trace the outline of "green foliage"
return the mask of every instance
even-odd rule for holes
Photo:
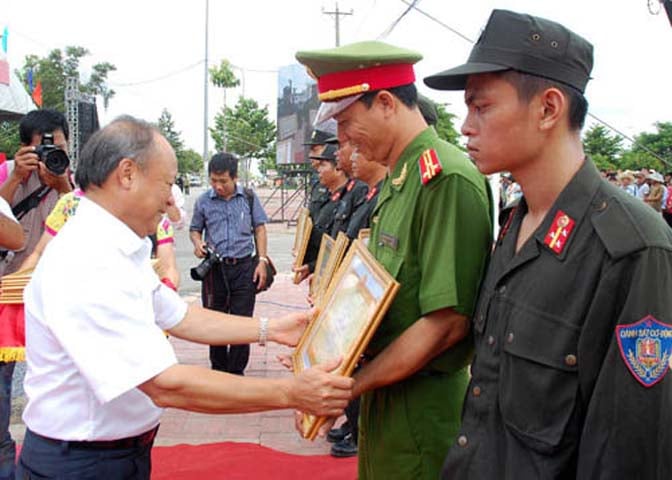
[[[33,73],[33,87],[41,81],[42,89],[43,108],[51,108],[65,112],[64,95],[67,77],[74,76],[79,77],[80,60],[91,53],[83,47],[67,46],[64,53],[61,49],[53,49],[44,59],[34,55],[26,55],[23,67],[18,72],[27,90],[28,90],[28,72],[32,67]],[[116,95],[114,91],[107,86],[107,77],[109,72],[117,70],[115,66],[108,62],[104,62],[93,65],[91,76],[88,82],[80,86],[80,92],[95,95],[100,95],[103,100],[106,109],[110,99]]]
[[[178,163],[178,173],[200,173],[203,169],[203,161],[200,154],[191,149],[185,149],[183,141],[181,137],[181,133],[176,130],[173,118],[169,111],[164,108],[157,122],[157,127],[162,134],[168,141],[175,152]]]
[[[632,152],[637,154],[646,162],[641,165],[642,167],[653,168],[659,171],[665,171],[672,170],[672,122],[658,122],[655,124],[657,132],[653,133],[643,132],[635,137],[635,143],[632,148]],[[665,162],[662,162],[648,151],[654,152],[657,156],[662,158]]]
[[[606,127],[600,124],[595,124],[584,133],[583,143],[585,153],[590,156],[600,169],[614,169],[618,163],[618,158],[623,151],[622,142],[622,138],[618,136],[610,134]]]
[[[615,170],[618,168],[617,164],[612,161],[610,157],[600,153],[595,154],[590,156],[590,157],[596,166],[599,170]]]
[[[202,173],[204,168],[203,163],[202,155],[194,150],[192,149],[186,149],[181,151],[181,153],[178,157],[178,169],[180,173],[186,173],[186,172],[198,174]]]
[[[444,105],[436,104],[438,116],[438,120],[435,128],[439,137],[463,150],[465,149],[459,144],[460,134],[456,129],[454,123],[456,116],[445,109]]]
[[[2,121],[4,122],[0,122],[0,151],[6,154],[7,158],[12,158],[20,146],[20,141],[18,127],[18,122]]]
[[[229,61],[225,59],[221,61],[219,66],[210,67],[209,71],[211,80],[214,86],[226,89],[236,87],[241,83],[233,72]]]
[[[276,127],[274,122],[269,119],[268,106],[260,108],[256,100],[240,96],[234,109],[225,106],[215,117],[215,125],[209,129],[218,151],[226,150],[244,159],[256,159],[260,161],[260,170],[265,174],[266,169],[275,168],[275,155]]]

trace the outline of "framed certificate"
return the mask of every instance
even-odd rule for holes
[[[309,214],[309,210],[305,208],[302,208],[297,219],[297,227],[294,242],[293,253],[295,257],[293,266],[297,268],[302,266],[308,246],[313,225]],[[294,276],[293,280],[295,284],[299,284],[300,278],[298,271]]]
[[[351,375],[361,355],[365,349],[399,289],[399,285],[376,260],[360,241],[355,240],[326,291],[325,296],[316,313],[303,334],[293,355],[294,372],[298,373],[312,366],[340,357],[344,359],[336,373],[347,376]],[[325,418],[305,414],[303,418],[303,437],[313,440]]]
[[[323,265],[321,270],[318,276],[318,271],[316,266],[315,274],[313,278],[314,291],[311,295],[314,305],[319,306],[330,284],[334,277],[335,273],[340,265],[351,241],[344,232],[339,232],[336,239],[330,249],[329,255]],[[320,261],[318,255],[318,267]]]

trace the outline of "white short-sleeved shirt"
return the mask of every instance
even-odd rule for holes
[[[0,213],[1,213],[14,221],[18,223],[18,222],[13,214],[11,207],[7,201],[2,197],[0,197]]]
[[[150,264],[151,241],[140,238],[122,222],[97,204],[83,197],[76,215],[72,217],[46,249],[25,291],[26,351],[27,370],[24,385],[28,401],[23,417],[28,428],[41,435],[62,440],[110,440],[134,436],[157,426],[162,410],[136,387],[177,363],[174,352],[162,331],[172,328],[185,317],[187,306],[175,292],[161,284]]]

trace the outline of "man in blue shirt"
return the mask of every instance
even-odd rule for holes
[[[230,153],[218,153],[212,157],[208,166],[209,179],[211,188],[200,196],[195,203],[190,229],[190,238],[194,246],[194,254],[199,258],[206,257],[206,245],[217,253],[221,260],[214,265],[202,281],[202,301],[204,307],[222,312],[247,316],[251,316],[254,310],[256,290],[264,287],[266,282],[267,236],[265,224],[268,220],[257,195],[236,183],[238,159]],[[221,346],[210,346],[210,357],[212,369],[242,375],[249,358],[249,345],[225,345]],[[256,244],[259,263],[252,262]]]

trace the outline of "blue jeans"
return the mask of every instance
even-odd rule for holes
[[[0,466],[0,480],[10,479],[14,479],[15,469],[15,460],[16,452],[15,443],[11,437],[9,430],[10,419],[11,415],[11,401],[12,379],[16,362],[0,362]]]

